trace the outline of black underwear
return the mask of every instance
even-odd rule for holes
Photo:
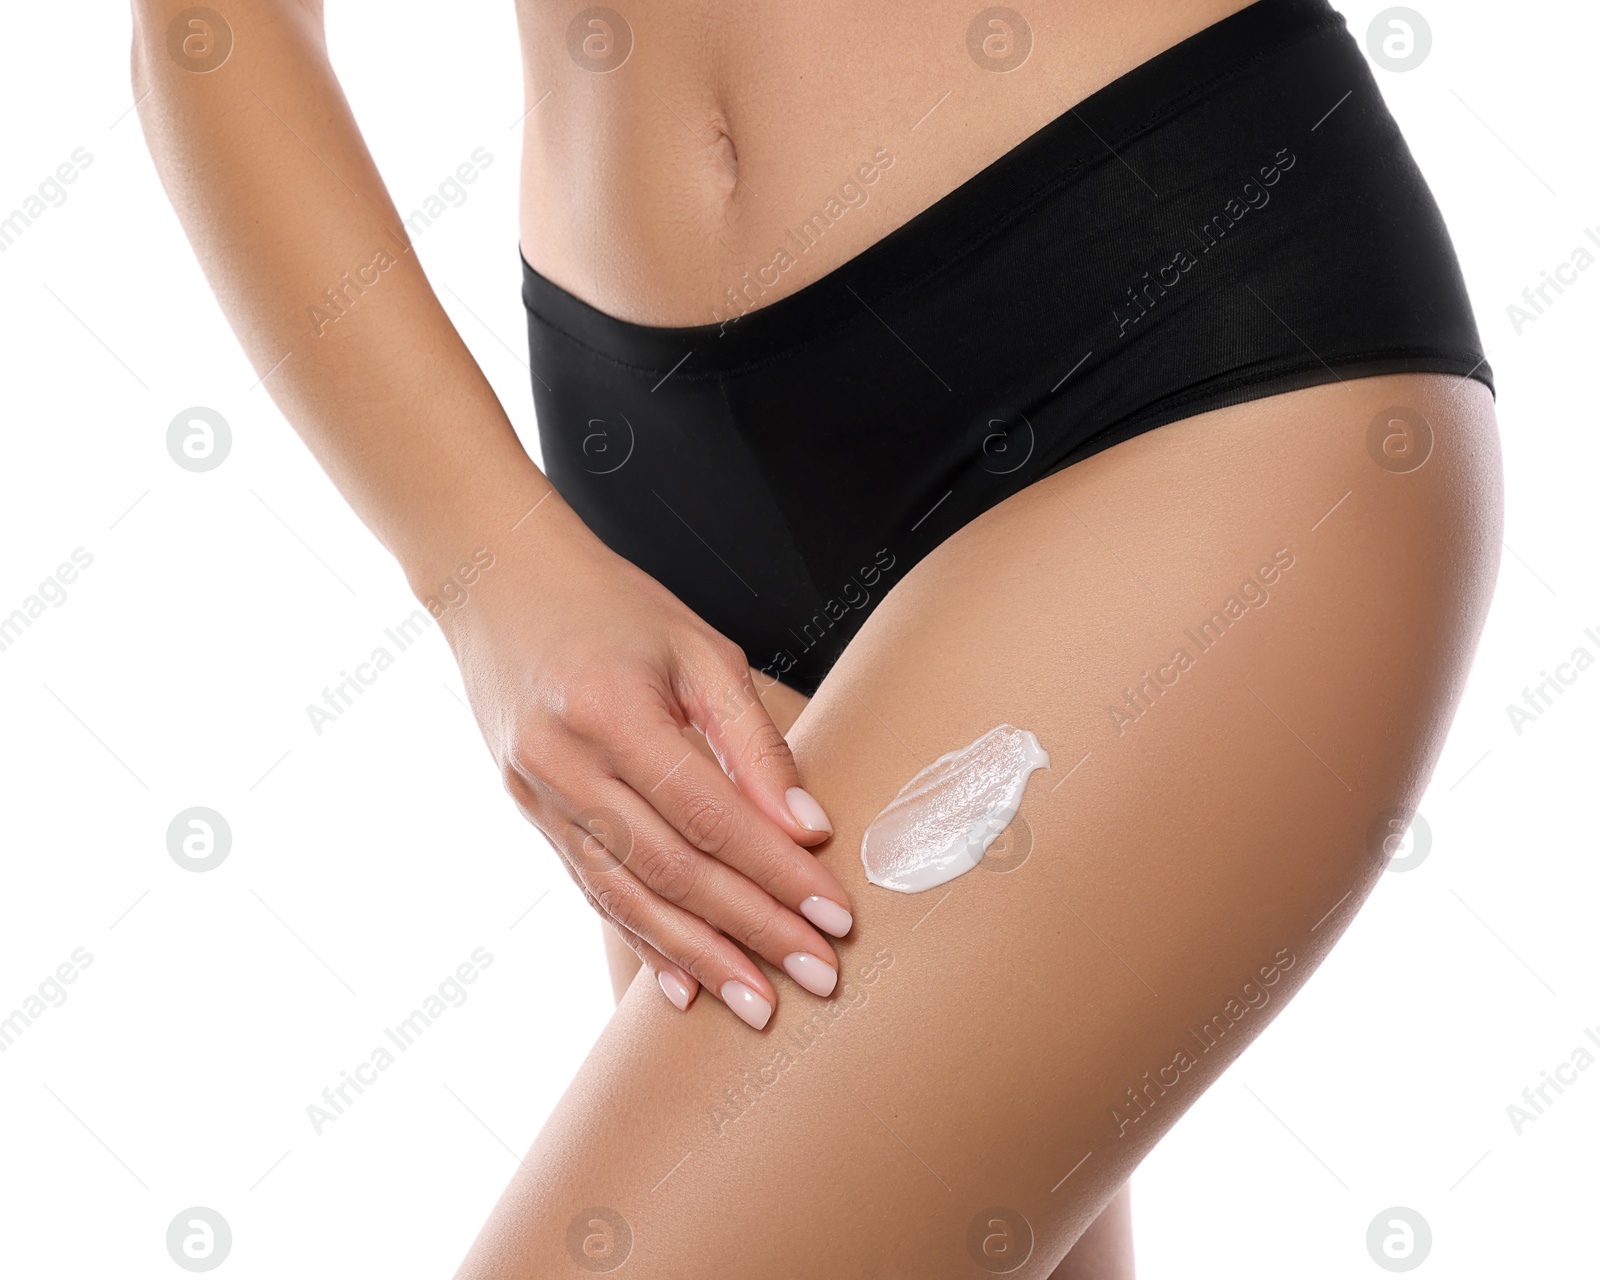
[[[1040,478],[1148,429],[1231,404],[1352,377],[1409,372],[1447,373],[1493,386],[1447,229],[1343,19],[1325,0],[1260,0],[1113,81],[859,255],[800,290],[761,306],[761,291],[781,279],[782,254],[754,263],[721,322],[674,329],[623,322],[588,305],[522,263],[543,466],[559,491],[603,542],[652,575],[744,650],[750,663],[810,695],[887,589],[935,547],[977,516]],[[786,252],[796,259],[878,181],[893,182],[894,154],[886,149],[791,232]]]

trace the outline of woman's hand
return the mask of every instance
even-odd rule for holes
[[[758,697],[744,654],[652,578],[606,548],[557,500],[534,553],[499,554],[464,603],[441,616],[484,736],[518,807],[550,840],[591,903],[616,926],[680,1010],[706,985],[757,1030],[766,1024],[777,996],[763,974],[736,942],[786,972],[820,997],[833,991],[839,962],[821,930],[842,937],[851,927],[850,901],[836,878],[803,847],[818,844],[831,834],[823,809],[802,789],[789,748]],[[685,737],[686,726],[702,732],[721,769]]]
[[[738,941],[824,995],[835,981],[836,957],[807,919],[837,935],[849,931],[848,903],[837,881],[799,846],[826,840],[827,818],[800,789],[788,749],[757,698],[742,654],[651,579],[605,549],[548,487],[429,285],[332,71],[319,6],[288,0],[243,7],[238,41],[216,74],[196,74],[170,51],[178,5],[135,0],[132,87],[155,163],[209,279],[268,391],[342,492],[426,595],[451,557],[486,528],[511,531],[521,550],[491,542],[497,562],[464,602],[435,612],[461,663],[474,708],[513,797],[560,850],[584,891],[621,929],[681,1008],[705,982],[754,1026],[764,1025],[776,995]],[[364,270],[383,282],[361,293],[359,306],[322,313],[323,299]],[[682,736],[688,724],[704,731],[726,775]]]

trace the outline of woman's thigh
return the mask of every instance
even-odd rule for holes
[[[870,618],[788,735],[803,777],[834,819],[836,836],[820,849],[858,907],[836,995],[820,1002],[774,972],[781,1003],[759,1036],[707,1000],[680,1016],[637,982],[536,1142],[460,1273],[465,1278],[577,1275],[609,1267],[625,1249],[630,1272],[654,1277],[973,1276],[997,1269],[994,1254],[1032,1239],[1018,1275],[1044,1277],[1161,1135],[1276,1013],[1322,959],[1382,870],[1382,841],[1425,786],[1457,701],[1493,587],[1500,536],[1499,454],[1488,395],[1477,384],[1423,376],[1357,380],[1250,403],[1150,432],[1030,487],[963,529],[908,574]],[[904,895],[867,884],[858,853],[865,826],[919,769],[1004,722],[1035,732],[1052,763],[1033,777],[1003,850],[936,890]]]
[[[1049,1280],[1122,1280],[1133,1275],[1133,1252],[1129,1188],[1126,1183],[1086,1228]],[[809,700],[804,694],[752,668],[750,674],[758,696],[779,732],[786,736]],[[607,962],[617,1004],[623,999],[642,967],[640,958],[614,927],[604,921],[601,925]],[[693,728],[684,728],[684,736],[710,759],[716,758],[705,738]]]

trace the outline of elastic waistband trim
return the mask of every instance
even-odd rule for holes
[[[1114,151],[1181,112],[1242,73],[1307,38],[1345,26],[1345,18],[1326,0],[1261,0],[1178,43],[1089,95],[918,214],[833,270],[797,290],[729,322],[679,327],[644,326],[602,312],[538,273],[522,256],[524,304],[534,318],[611,361],[646,373],[678,368],[674,378],[689,381],[725,375],[788,353],[865,310],[863,299],[880,301],[921,280],[1010,224],[1035,202],[1070,182],[1093,163],[1118,163]]]

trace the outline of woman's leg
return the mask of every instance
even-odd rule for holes
[[[1094,1220],[1051,1276],[1051,1280],[1132,1280],[1134,1273],[1130,1191],[1126,1184]],[[806,696],[752,669],[752,679],[766,710],[780,733],[787,735],[809,700]],[[619,1005],[642,967],[641,960],[614,927],[602,921],[605,953],[616,1001]],[[685,730],[685,735],[699,750],[712,754],[704,738],[694,730]]]
[[[1050,1275],[1050,1280],[1133,1280],[1135,1275],[1130,1190],[1126,1182],[1074,1244],[1067,1255]]]
[[[1491,404],[1478,384],[1423,376],[1350,381],[1235,407],[1148,433],[1030,487],[966,527],[917,565],[881,604],[795,724],[789,738],[803,775],[835,821],[836,837],[820,851],[855,897],[856,921],[835,997],[819,1003],[776,972],[780,1006],[760,1036],[704,1000],[682,1016],[636,983],[541,1134],[459,1273],[468,1278],[577,1275],[612,1267],[618,1256],[649,1277],[978,1276],[1024,1260],[1012,1274],[1045,1278],[1169,1126],[1266,1024],[1327,952],[1381,872],[1384,839],[1420,796],[1443,741],[1492,594],[1500,537],[1499,460]],[[857,852],[865,825],[916,771],[1002,722],[1036,732],[1053,765],[1032,777],[1007,855],[928,893],[900,895],[866,884]]]

